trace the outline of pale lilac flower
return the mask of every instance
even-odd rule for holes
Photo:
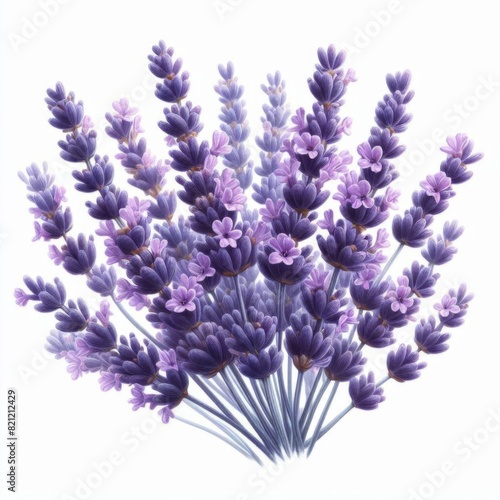
[[[105,392],[114,389],[120,391],[122,387],[121,378],[123,374],[115,373],[111,373],[107,371],[100,371],[100,377],[98,380],[101,390]]]
[[[37,221],[35,221],[34,224],[35,234],[32,239],[33,242],[43,239],[44,241],[48,241],[50,240],[50,236],[43,228],[41,224]]]
[[[280,152],[284,152],[293,157],[295,156],[295,144],[293,140],[287,138],[285,139],[284,139],[280,148]]]
[[[75,350],[74,352],[81,358],[87,357],[93,353],[93,351],[88,345],[83,338],[79,337],[77,337],[74,342]]]
[[[274,201],[268,197],[265,204],[265,208],[260,209],[259,212],[262,217],[262,221],[267,222],[271,222],[276,219],[278,219],[285,206],[285,201],[280,199]]]
[[[235,248],[237,247],[237,241],[242,235],[242,231],[238,229],[233,229],[233,221],[229,217],[225,217],[221,222],[217,220],[212,223],[212,228],[216,235],[215,239],[219,240],[219,244],[221,248],[225,248],[228,246]]]
[[[165,142],[168,147],[172,147],[172,146],[176,145],[176,141],[174,137],[167,134],[164,139]]]
[[[60,265],[64,260],[64,255],[59,248],[55,245],[49,245],[48,255],[50,259],[54,262],[55,265]]]
[[[159,410],[158,413],[161,417],[162,421],[162,423],[166,424],[171,420],[169,419],[174,418],[174,414],[172,410],[171,410],[169,406],[165,406]]]
[[[361,168],[365,169],[369,168],[376,173],[382,171],[382,165],[381,161],[383,154],[383,149],[379,146],[372,147],[367,141],[358,146],[357,150],[361,158],[358,162],[358,164]]]
[[[427,176],[425,181],[421,181],[420,185],[425,191],[428,196],[433,196],[435,200],[438,204],[441,198],[441,193],[450,189],[451,185],[451,180],[444,172],[440,171],[435,174]]]
[[[68,362],[67,370],[71,375],[71,379],[75,380],[82,376],[84,372],[87,372],[88,370],[85,365],[84,360],[74,351],[69,351],[64,359]]]
[[[204,175],[208,176],[212,175],[213,172],[215,167],[216,166],[218,161],[216,156],[210,154],[205,158],[204,162],[204,166],[202,171]]]
[[[354,280],[354,284],[358,286],[362,286],[365,290],[369,289],[371,284],[376,277],[378,273],[374,270],[369,268],[366,269],[357,274],[357,278]]]
[[[351,131],[350,127],[352,126],[352,118],[348,117],[343,118],[337,128],[337,133],[342,133],[348,136],[351,135]]]
[[[90,117],[91,116],[85,115],[82,122],[82,134],[87,135],[89,135],[88,134],[94,125]]]
[[[288,129],[291,132],[299,132],[307,126],[307,122],[305,116],[305,112],[304,108],[299,108],[296,110],[296,114],[292,116],[291,120],[294,125],[294,126]]]
[[[293,138],[293,142],[295,143],[295,149],[296,153],[303,155],[308,155],[312,160],[317,156],[320,149],[322,149],[321,138],[318,136],[305,132],[300,135],[296,133]]]
[[[299,249],[295,246],[295,242],[289,237],[285,234],[281,233],[275,238],[271,238],[269,244],[275,251],[269,255],[269,262],[272,264],[284,263],[286,265],[293,265],[293,260],[300,256],[301,253]]]
[[[351,68],[349,68],[346,73],[342,81],[343,81],[344,86],[346,86],[351,83],[357,81],[357,79],[355,74],[355,70]]]
[[[141,125],[141,116],[137,116],[133,119],[133,123],[130,132],[130,140],[135,142],[139,134],[144,132],[144,130]]]
[[[347,172],[347,167],[351,164],[353,159],[348,151],[343,151],[338,154],[334,154],[330,156],[329,161],[320,171],[320,179],[323,184],[330,180],[335,180],[339,178],[339,174],[343,174]]]
[[[20,288],[16,288],[14,292],[14,295],[16,304],[22,307],[25,307],[31,298],[32,296],[29,295],[21,289]]]
[[[300,162],[294,158],[287,158],[279,164],[278,170],[276,168],[275,174],[281,182],[286,183],[289,187],[293,187],[297,182],[297,173],[300,166]]]
[[[390,186],[389,186],[386,191],[381,204],[381,210],[391,209],[396,210],[398,207],[398,199],[401,193]]]
[[[175,350],[172,349],[167,350],[159,350],[159,356],[160,358],[156,365],[160,370],[166,371],[170,369],[174,369],[177,370],[178,368]]]
[[[263,241],[267,241],[271,238],[271,233],[270,229],[268,225],[262,221],[253,222],[250,228],[247,231],[245,235],[252,239],[252,242],[257,245]]]
[[[465,148],[469,141],[467,135],[460,133],[455,136],[451,136],[446,139],[448,146],[441,147],[440,150],[447,154],[451,155],[453,157],[457,158],[461,158],[463,153],[464,148]]]
[[[210,257],[200,252],[196,255],[195,259],[188,264],[188,269],[196,279],[199,282],[203,281],[207,277],[215,276],[215,269],[211,265]]]
[[[399,310],[401,314],[405,314],[408,308],[412,306],[414,301],[410,296],[412,292],[411,288],[408,286],[409,282],[407,276],[403,276],[398,278],[398,286],[396,290],[392,290],[387,293],[387,297],[391,302],[391,309],[395,312]]]
[[[145,295],[134,291],[132,295],[129,300],[129,305],[135,308],[135,310],[139,311],[143,309],[144,308],[148,308],[151,304],[151,300]]]
[[[375,241],[370,250],[375,251],[385,248],[388,248],[390,245],[389,237],[390,237],[389,233],[386,229],[382,228],[381,228],[377,230]]]
[[[374,204],[374,200],[368,196],[371,191],[371,187],[368,181],[364,180],[360,180],[357,184],[352,184],[348,189],[349,194],[351,195],[349,200],[352,204],[352,208],[356,209],[362,206],[366,208],[371,208]]]
[[[227,210],[232,211],[243,211],[246,201],[246,197],[243,190],[240,186],[239,181],[234,176],[234,171],[226,167],[222,173],[221,177],[215,179],[216,187],[215,195],[219,197]]]
[[[341,315],[335,328],[334,334],[337,335],[344,333],[350,330],[352,324],[358,324],[357,311],[353,308],[351,308],[346,310],[344,314]]]
[[[116,299],[119,303],[120,301],[131,299],[134,293],[134,288],[132,284],[124,278],[120,278],[117,282],[117,290]]]
[[[240,211],[244,210],[245,205],[246,201],[246,197],[242,189],[238,186],[236,189],[226,188],[220,198],[225,207],[229,211]]]
[[[144,392],[144,388],[136,383],[131,390],[132,398],[127,401],[133,405],[132,410],[136,412],[139,408],[143,408],[149,402],[149,398]]]
[[[210,153],[215,156],[223,155],[228,154],[232,151],[232,146],[229,145],[229,138],[226,133],[222,132],[223,131],[215,130],[212,136],[212,146],[210,149]]]
[[[102,236],[104,236],[112,239],[113,241],[118,235],[113,222],[114,221],[108,220],[99,223],[99,228],[95,231],[97,235]]]
[[[109,320],[112,313],[110,309],[110,305],[108,301],[107,300],[103,300],[100,304],[100,309],[96,313],[96,318],[100,321],[103,326],[107,326],[109,324]]]
[[[121,119],[125,121],[132,122],[134,115],[138,112],[138,108],[134,107],[130,107],[128,99],[124,98],[113,102],[112,106],[116,113],[113,116]]]
[[[180,284],[189,290],[190,289],[194,290],[196,294],[196,297],[200,297],[204,295],[204,291],[203,287],[199,284],[195,276],[187,276],[186,274],[182,274],[180,278]]]
[[[197,308],[193,301],[196,296],[195,290],[189,289],[189,290],[182,286],[172,291],[172,298],[165,303],[166,308],[172,311],[177,313],[181,313],[186,310],[193,311]]]
[[[317,225],[322,229],[326,229],[328,232],[333,233],[335,226],[333,210],[329,209],[324,212],[324,219],[318,221]]]
[[[304,285],[308,287],[313,293],[318,291],[327,289],[326,282],[327,278],[331,275],[329,271],[325,271],[321,268],[314,268],[311,272],[309,276],[304,281]]]
[[[460,313],[460,306],[457,305],[457,297],[452,297],[448,294],[445,294],[442,299],[441,302],[434,305],[434,309],[438,311],[440,316],[444,318],[448,317],[450,313],[455,314]]]
[[[166,239],[154,238],[151,241],[150,248],[151,252],[155,258],[158,257],[163,257],[165,249],[168,247],[168,243]]]

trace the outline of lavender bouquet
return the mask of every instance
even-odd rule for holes
[[[453,243],[463,231],[456,221],[444,223],[441,235],[431,238],[433,218],[448,209],[454,186],[471,178],[470,165],[483,157],[473,153],[473,143],[463,134],[448,138],[439,170],[422,181],[405,212],[396,213],[399,192],[392,186],[398,175],[394,162],[405,150],[398,140],[412,119],[406,108],[412,99],[409,71],[386,76],[388,92],[375,108],[375,124],[366,141],[357,146],[357,168],[351,168],[353,156],[336,145],[349,133],[352,119],[340,116],[344,97],[355,72],[343,69],[345,54],[332,47],[318,50],[318,62],[308,85],[315,102],[309,112],[300,107],[292,117],[286,102],[285,83],[277,71],[262,88],[269,102],[263,106],[262,133],[255,140],[261,151],[255,166],[250,158],[248,122],[243,93],[231,63],[219,66],[220,80],[214,88],[221,102],[220,127],[208,140],[199,141],[201,108],[186,100],[190,83],[172,49],[160,42],[149,56],[149,69],[158,80],[155,95],[168,104],[158,127],[165,133],[169,159],[156,160],[147,145],[137,112],[124,98],[114,103],[105,132],[117,142],[119,160],[138,195],[132,196],[114,183],[114,168],[107,156],[97,154],[97,134],[81,103],[59,83],[46,93],[51,125],[67,134],[58,144],[63,160],[81,166],[73,171],[76,189],[94,197],[86,203],[90,217],[97,221],[96,236],[74,233],[70,208],[65,206],[65,188],[57,185],[48,168],[33,164],[19,175],[26,185],[35,220],[35,240],[50,241],[48,256],[68,273],[85,277],[87,288],[103,298],[97,310],[91,311],[83,299],[67,299],[63,282],[24,277],[25,289],[15,289],[16,302],[23,307],[32,300],[37,311],[55,314],[56,323],[45,348],[65,362],[73,379],[96,372],[103,391],[129,386],[132,408],[158,409],[164,424],[174,419],[206,431],[261,465],[264,458],[274,461],[313,450],[315,443],[353,409],[374,410],[384,399],[382,386],[391,379],[400,382],[416,379],[426,364],[420,357],[446,351],[450,334],[443,331],[462,325],[471,298],[464,285],[443,295],[434,306],[435,314],[416,320],[423,301],[432,297],[439,276],[434,269],[451,260],[456,250]],[[372,350],[382,351],[387,364],[381,374],[365,369]],[[119,335],[110,317],[116,309],[129,321],[135,332]],[[409,266],[393,267],[394,280],[387,274],[399,254],[408,247]],[[338,412],[331,408],[339,389],[348,392],[348,404]],[[177,198],[189,207],[190,216],[176,215]],[[400,342],[409,321],[416,321],[409,342]],[[107,264],[98,264],[98,241],[103,243]],[[169,176],[175,170],[178,192],[172,190]],[[391,245],[388,227],[392,219],[392,256],[385,255]]]

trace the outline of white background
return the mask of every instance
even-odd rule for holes
[[[102,2],[91,0],[52,1],[51,15],[44,14],[42,0],[2,3],[1,158],[1,321],[1,393],[0,440],[6,435],[5,403],[7,386],[18,389],[18,499],[31,500],[143,498],[150,493],[165,499],[276,499],[313,497],[343,499],[405,500],[415,498],[494,500],[500,498],[498,471],[500,453],[500,420],[497,244],[499,155],[498,126],[500,72],[497,15],[487,1],[317,1],[288,3],[259,0]],[[404,209],[420,179],[437,170],[442,157],[432,136],[466,132],[486,157],[473,166],[474,178],[460,187],[446,217],[459,219],[466,228],[454,263],[443,268],[441,286],[466,282],[475,294],[465,326],[452,332],[451,350],[432,359],[418,382],[386,385],[387,401],[374,413],[354,411],[320,442],[309,460],[295,460],[282,466],[258,468],[212,438],[176,422],[164,427],[146,410],[134,413],[126,402],[129,393],[101,393],[94,375],[72,382],[65,371],[65,363],[43,357],[45,338],[53,324],[52,317],[15,306],[12,289],[22,285],[22,275],[42,275],[48,279],[62,273],[48,259],[44,242],[31,243],[32,221],[17,172],[33,162],[47,161],[66,187],[77,225],[85,230],[84,196],[72,191],[70,169],[58,157],[59,132],[47,125],[49,114],[43,102],[45,89],[60,80],[86,102],[86,111],[99,127],[113,100],[126,95],[139,104],[148,140],[158,157],[167,155],[156,122],[162,118],[162,104],[152,94],[146,56],[160,37],[175,48],[191,75],[190,100],[203,106],[204,138],[217,126],[218,102],[212,88],[218,79],[217,63],[233,60],[246,93],[250,121],[256,134],[263,100],[259,87],[268,72],[279,69],[285,77],[291,109],[312,104],[306,82],[316,61],[316,48],[330,44],[351,49],[347,65],[355,68],[359,81],[350,87],[343,113],[354,118],[353,134],[344,144],[352,150],[367,137],[376,103],[385,91],[385,73],[411,68],[416,96],[410,107],[415,119],[401,140],[409,147],[401,162],[400,207]],[[89,296],[82,280],[64,279],[72,296]],[[99,134],[99,154],[115,155],[115,145]],[[0,497],[6,498],[4,447],[2,443]],[[97,477],[96,464],[115,459],[113,470]],[[406,266],[419,252],[403,254],[397,264]],[[92,489],[76,491],[83,480],[90,481]],[[492,413],[499,421],[493,426]]]

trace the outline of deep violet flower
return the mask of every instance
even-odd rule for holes
[[[174,417],[173,409],[184,403],[176,419],[203,428],[260,464],[307,451],[352,408],[373,410],[385,399],[381,385],[391,380],[402,382],[418,378],[425,365],[420,356],[445,352],[451,336],[445,330],[462,325],[472,297],[464,285],[446,292],[436,304],[434,316],[419,318],[419,309],[433,294],[439,275],[433,270],[451,260],[463,229],[456,221],[445,222],[442,233],[431,239],[430,223],[454,204],[455,186],[472,178],[472,165],[482,158],[464,133],[449,137],[441,149],[444,159],[434,173],[424,179],[410,197],[411,206],[398,213],[398,200],[405,197],[393,184],[398,177],[398,158],[406,150],[401,138],[412,119],[409,109],[414,97],[409,70],[386,76],[387,93],[376,102],[374,124],[357,147],[358,158],[339,144],[357,123],[345,114],[343,105],[356,73],[345,65],[347,53],[332,46],[318,49],[318,60],[307,83],[313,102],[311,107],[290,107],[282,74],[271,72],[263,86],[262,131],[252,140],[244,89],[231,62],[218,66],[220,78],[214,88],[220,103],[219,125],[213,131],[204,131],[201,106],[188,100],[191,78],[173,49],[160,40],[148,57],[150,71],[157,80],[155,90],[164,112],[157,126],[164,135],[164,151],[153,154],[146,141],[138,108],[122,98],[111,103],[104,127],[117,149],[115,157],[128,177],[128,189],[120,188],[110,156],[100,156],[100,138],[82,103],[59,82],[46,93],[51,125],[64,135],[57,144],[94,223],[94,234],[76,233],[65,187],[58,185],[48,166],[31,164],[19,176],[26,187],[35,229],[33,241],[49,243],[49,258],[94,293],[97,302],[69,296],[61,280],[24,277],[24,288],[14,289],[14,299],[22,308],[32,303],[36,311],[53,315],[55,328],[47,339],[46,350],[67,363],[67,371],[74,380],[94,373],[103,392],[129,386],[131,408],[156,410],[165,424]],[[391,268],[400,252],[421,247],[424,264],[411,257],[411,264]],[[378,378],[368,370],[375,348],[386,363],[388,376]],[[334,417],[331,403],[341,390],[352,400],[347,407]],[[401,344],[399,330],[415,320],[413,344]],[[165,176],[171,168],[176,174],[177,192]],[[122,312],[132,331],[124,330],[117,317]],[[177,203],[186,204],[187,216],[177,214]],[[392,236],[381,224],[392,219]],[[251,150],[254,141],[261,152],[254,158]]]

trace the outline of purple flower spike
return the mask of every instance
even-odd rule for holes
[[[195,290],[191,289],[187,289],[183,286],[181,286],[172,292],[172,298],[166,302],[166,308],[176,313],[181,313],[187,310],[189,311],[193,311],[197,308],[194,302],[193,302],[196,296]]]
[[[382,388],[376,386],[373,372],[369,372],[368,376],[362,375],[356,378],[351,379],[349,385],[349,394],[352,400],[353,406],[359,409],[366,410],[375,410],[381,402],[385,400]]]
[[[286,265],[292,265],[294,260],[295,259],[300,256],[301,252],[295,245],[294,241],[286,235],[281,232],[276,238],[272,238],[269,242],[270,246],[276,250],[269,255],[269,262],[272,264],[276,264],[283,263]]]
[[[434,309],[436,309],[441,317],[446,318],[451,314],[456,314],[460,312],[460,307],[457,303],[457,297],[451,297],[448,293],[442,298],[441,302],[434,305]]]
[[[417,351],[413,351],[411,345],[405,346],[403,343],[396,352],[392,351],[388,354],[387,361],[387,368],[390,377],[399,382],[403,382],[413,380],[420,376],[420,371],[427,366],[425,362],[418,363],[419,355]]]
[[[383,149],[378,145],[373,147],[367,142],[366,142],[357,147],[358,154],[362,157],[358,162],[359,166],[364,169],[371,169],[373,172],[377,173],[382,170],[382,165],[381,161],[383,154]]]
[[[233,229],[233,222],[231,218],[225,217],[222,222],[217,220],[212,223],[212,228],[216,235],[215,239],[219,240],[219,244],[221,248],[225,248],[229,246],[233,248],[237,248],[237,240],[241,238],[242,234],[242,231],[238,229]]]
[[[420,185],[425,191],[427,195],[434,197],[437,204],[441,199],[441,193],[450,189],[451,185],[451,179],[447,177],[445,173],[440,171],[433,175],[426,176],[426,180],[421,182]]]

